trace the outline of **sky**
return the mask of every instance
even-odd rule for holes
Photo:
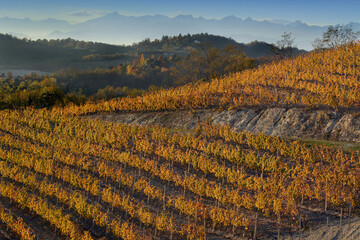
[[[351,22],[360,22],[360,0],[246,0],[183,0],[179,1],[173,0],[134,0],[130,1],[116,0],[26,0],[0,0],[0,17],[29,18],[35,20],[40,20],[48,18],[53,18],[66,20],[72,23],[82,22],[90,19],[102,16],[108,13],[116,11],[121,14],[135,16],[160,14],[172,17],[181,14],[190,14],[196,17],[213,18],[219,19],[231,15],[245,19],[251,17],[258,20],[271,19],[279,19],[291,21],[299,20],[311,25],[326,25],[345,24]]]

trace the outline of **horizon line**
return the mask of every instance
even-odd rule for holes
[[[209,18],[201,16],[195,16],[192,14],[181,13],[175,16],[171,16],[164,14],[159,13],[155,14],[136,15],[132,15],[121,13],[118,11],[113,11],[98,17],[90,18],[86,20],[73,23],[67,19],[57,18],[53,18],[49,17],[41,19],[35,19],[31,17],[25,17],[23,18],[7,16],[0,16],[0,19],[4,19],[6,18],[10,19],[23,20],[30,20],[34,22],[39,22],[49,20],[65,21],[70,25],[75,25],[88,22],[89,21],[101,18],[115,13],[120,16],[140,18],[141,17],[152,17],[161,16],[166,17],[170,19],[174,19],[180,16],[189,16],[195,19],[215,20],[220,21],[226,18],[233,17],[239,20],[244,21],[248,19],[259,22],[268,22],[285,26],[296,22],[300,22],[309,26],[315,26],[326,27],[332,24],[321,24],[311,23],[305,22],[301,20],[295,20],[293,21],[285,19],[280,19],[266,18],[262,19],[250,17],[251,16],[242,18],[233,14],[229,15],[219,18]],[[274,22],[275,21],[283,21],[288,22],[287,24]],[[353,21],[346,24],[354,23]],[[340,24],[344,24],[346,23],[338,23]]]

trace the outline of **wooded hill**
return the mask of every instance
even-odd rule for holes
[[[91,68],[116,66],[119,64],[133,61],[138,55],[143,54],[147,57],[155,54],[155,57],[176,55],[181,56],[185,56],[192,50],[198,49],[200,44],[205,42],[220,49],[223,48],[228,44],[240,48],[250,57],[268,57],[272,55],[271,50],[271,45],[264,42],[254,42],[247,44],[241,44],[229,38],[208,34],[182,35],[171,37],[165,36],[160,40],[156,39],[153,41],[146,39],[140,43],[136,43],[131,46],[122,46],[99,43],[79,41],[71,39],[53,40],[38,40],[34,41],[26,39],[19,39],[10,35],[0,34],[0,68],[19,69],[29,69],[40,70],[50,72],[66,68],[75,68],[86,69]],[[295,54],[303,52],[296,49]]]
[[[106,44],[78,41],[72,39],[56,40],[41,40],[33,41],[26,39],[19,39],[10,35],[6,35],[0,34],[0,68],[19,69],[30,69],[47,71],[49,72],[63,68],[72,67],[91,67],[92,65],[86,63],[88,62],[84,57],[91,54],[100,54],[108,57],[105,60],[111,60],[111,55],[115,53],[119,54],[112,57],[118,60],[124,58],[122,54],[126,52],[126,48],[121,46],[115,46]],[[102,64],[99,64],[93,67],[103,67],[109,65],[106,61]]]

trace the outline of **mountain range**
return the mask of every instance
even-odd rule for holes
[[[28,18],[21,19],[5,17],[0,19],[0,33],[8,33],[22,38],[25,37],[33,39],[43,38],[50,39],[58,39],[71,38],[80,40],[100,42],[115,44],[123,44],[128,45],[149,38],[151,39],[160,38],[164,35],[168,36],[182,34],[208,33],[230,37],[238,42],[250,42],[255,40],[273,43],[280,39],[283,32],[291,32],[295,40],[295,45],[300,48],[309,50],[313,48],[311,44],[316,37],[321,37],[322,33],[326,31],[328,26],[321,26],[309,25],[300,21],[291,22],[282,20],[265,20],[261,21],[250,18],[243,19],[235,16],[228,16],[221,19],[207,19],[190,15],[179,15],[175,17],[170,17],[162,15],[144,16],[128,16],[122,15],[117,12],[113,12],[104,16],[76,24],[70,24],[65,20],[49,19],[38,21],[34,21]],[[360,23],[350,23],[355,31],[360,30]]]

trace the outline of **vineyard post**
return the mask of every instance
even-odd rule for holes
[[[189,239],[189,235],[190,223],[190,215],[188,215],[188,219],[187,224],[188,228],[187,235],[187,240]]]
[[[166,166],[168,166],[168,169],[171,173],[172,169],[172,163],[170,163]],[[172,160],[173,162],[173,157]]]
[[[155,223],[155,230],[154,235],[156,238],[157,233],[157,229],[156,222]],[[159,208],[157,208],[156,217],[155,219],[157,219],[159,214]]]
[[[351,219],[351,215],[352,201],[350,201],[349,208],[349,212],[348,216],[349,214],[348,219],[348,228],[350,231]]]
[[[216,220],[213,220],[212,228],[212,232],[216,231],[215,230],[216,224]]]
[[[234,236],[235,234],[235,224],[231,224],[233,225],[232,230]],[[236,207],[234,204],[234,209],[233,209],[235,213],[236,211]]]
[[[135,182],[135,175],[133,176],[132,187],[131,185],[132,191],[132,197],[134,197],[135,187],[134,188]]]
[[[329,226],[329,216],[327,216],[327,220],[326,225],[327,229]]]
[[[166,207],[166,185],[164,185],[164,193],[163,206],[163,210],[165,213]]]
[[[258,221],[259,213],[257,210],[256,214],[255,225],[254,230],[254,234],[253,239],[256,240],[257,227]]]
[[[186,188],[186,179],[187,175],[185,171],[184,176],[185,174],[184,181],[183,191],[183,195],[185,198]]]
[[[195,222],[197,225],[198,215],[198,198],[196,204],[196,209]]]
[[[204,240],[206,240],[206,219],[204,216]]]
[[[113,213],[115,202],[115,198],[113,197],[112,203],[111,207],[112,207],[111,211],[113,215]],[[114,194],[115,192],[116,194],[115,190],[115,186],[113,189]]]
[[[59,197],[56,198],[56,206],[59,206]],[[60,195],[58,193],[59,189],[59,188],[56,188],[57,197],[58,196]]]
[[[301,239],[301,223],[302,225],[301,220],[302,220],[301,217],[301,213],[299,210],[299,239]]]
[[[99,191],[98,199],[98,203],[100,203],[101,195],[100,191],[101,193],[101,181],[99,181],[98,189]]]
[[[107,211],[105,223],[106,223],[105,228],[105,239],[110,232],[109,229],[108,230],[110,220],[109,219],[109,209],[107,209]]]
[[[150,196],[150,194],[148,194],[147,197],[147,204],[149,204]],[[151,186],[151,177],[149,180],[149,186]]]
[[[223,160],[223,166],[226,171],[226,169],[225,160]],[[225,178],[223,177],[222,177],[222,182],[223,186],[225,182]]]
[[[326,191],[327,191],[326,189],[325,191],[325,203],[324,210],[326,213],[327,209],[327,192]],[[327,190],[327,181],[326,182],[326,188]]]
[[[341,208],[340,217],[340,222],[339,224],[341,229],[342,226],[342,222],[343,212],[343,208]]]
[[[170,234],[170,240],[172,240],[173,236],[173,231],[175,230],[171,229]],[[171,219],[174,219],[174,214],[172,210],[171,213]]]
[[[278,220],[278,228],[277,239],[279,240],[280,238],[280,231],[281,225],[280,227],[281,221],[281,215],[279,211]]]

